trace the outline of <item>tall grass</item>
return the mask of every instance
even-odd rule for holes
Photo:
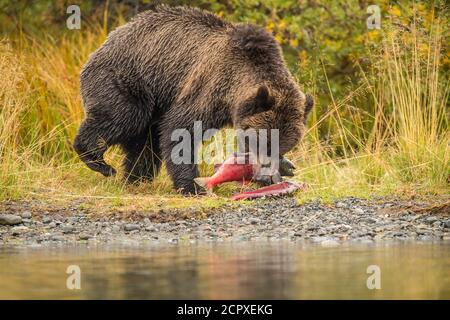
[[[383,39],[378,48],[367,52],[372,68],[361,68],[360,81],[344,97],[335,97],[330,89],[330,104],[324,114],[313,113],[304,142],[288,155],[298,164],[295,179],[307,182],[311,188],[298,196],[303,200],[318,197],[326,199],[352,195],[359,196],[393,193],[448,193],[450,160],[447,105],[449,93],[448,77],[443,76],[441,61],[442,22],[435,18],[432,29],[425,32],[414,26],[408,31],[392,27],[383,32]],[[65,201],[75,198],[118,205],[159,207],[180,205],[180,196],[174,194],[165,172],[152,183],[132,187],[124,185],[120,178],[106,179],[87,169],[77,158],[71,147],[76,130],[83,117],[83,110],[79,93],[79,72],[88,55],[103,42],[106,36],[106,27],[100,26],[68,33],[57,40],[50,37],[38,38],[21,35],[17,38],[3,39],[0,43],[0,142],[0,199],[17,199],[40,198]],[[215,197],[185,200],[184,205],[215,205],[225,200]],[[108,153],[108,160],[118,167],[122,157],[117,148]],[[326,67],[319,71],[326,75]]]
[[[392,26],[382,33],[383,38],[377,50],[371,51],[368,57],[372,67],[365,71],[361,69],[361,84],[340,101],[335,101],[330,89],[331,101],[330,111],[320,117],[316,115],[309,132],[308,142],[303,144],[295,154],[304,164],[298,172],[298,177],[310,181],[311,193],[324,197],[337,197],[351,194],[358,195],[397,193],[449,193],[450,165],[450,135],[448,124],[449,77],[443,71],[441,61],[445,54],[440,51],[443,39],[442,28],[442,21],[435,19],[428,30],[421,29],[414,23],[411,30]],[[333,124],[334,132],[329,132],[336,144],[322,143],[318,129],[324,121],[329,121]],[[361,96],[370,97],[364,101],[372,101],[372,109],[365,106],[359,107],[353,103],[360,101]],[[344,150],[339,157],[334,150]],[[370,123],[369,130],[364,123]],[[372,114],[366,110],[373,110]]]

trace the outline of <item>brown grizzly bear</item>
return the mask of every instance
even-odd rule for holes
[[[225,21],[215,15],[195,8],[162,6],[139,14],[133,20],[110,33],[105,43],[91,55],[81,74],[81,92],[87,116],[80,127],[74,142],[74,148],[88,167],[107,176],[114,175],[116,170],[104,161],[103,156],[108,147],[119,144],[125,152],[124,168],[127,180],[153,179],[164,160],[175,187],[186,193],[196,193],[195,179],[198,175],[197,164],[174,164],[171,160],[171,149],[177,143],[171,140],[172,130],[184,128],[192,132],[194,121],[202,121],[203,130],[231,125],[236,128],[279,129],[281,155],[292,149],[300,141],[304,128],[307,114],[313,105],[312,98],[301,91],[285,65],[280,47],[271,35],[259,27],[251,24],[233,24]]]

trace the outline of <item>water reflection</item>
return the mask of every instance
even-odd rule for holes
[[[450,244],[410,244],[383,246],[352,246],[329,248],[301,246],[289,243],[277,243],[267,244],[244,243],[236,244],[157,246],[136,246],[92,247],[86,246],[33,249],[0,248],[0,299],[48,299],[163,299],[170,298],[211,299],[348,299],[352,298],[385,299],[450,299]],[[81,290],[67,290],[66,285],[66,270],[69,265],[78,265],[81,269]],[[368,290],[366,284],[367,277],[366,270],[369,265],[378,265],[381,269],[381,290]]]

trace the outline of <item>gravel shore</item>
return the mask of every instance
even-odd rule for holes
[[[224,207],[208,212],[204,218],[199,218],[193,213],[175,210],[156,213],[140,213],[99,215],[85,209],[68,209],[62,212],[37,212],[26,205],[14,203],[2,203],[0,210],[0,242],[4,245],[44,246],[59,243],[125,243],[123,242],[164,244],[239,241],[274,241],[287,240],[295,242],[305,242],[325,246],[335,246],[347,243],[355,243],[370,244],[382,241],[450,241],[450,207],[449,202],[432,203],[428,202],[374,199],[370,200],[346,198],[329,205],[313,202],[300,205],[291,197],[273,200],[259,200],[250,205],[242,205],[237,207]]]

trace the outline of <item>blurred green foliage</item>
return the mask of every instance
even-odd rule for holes
[[[365,0],[339,0],[335,1],[317,0],[167,0],[160,1],[148,0],[85,0],[81,1],[51,0],[22,0],[16,1],[0,0],[0,12],[2,20],[9,20],[9,29],[6,22],[1,23],[2,34],[7,34],[21,29],[25,32],[34,33],[52,33],[65,32],[66,8],[73,3],[81,7],[83,21],[89,23],[102,22],[107,11],[108,27],[113,27],[119,17],[127,20],[137,13],[162,3],[172,5],[189,5],[211,11],[231,21],[255,23],[272,32],[277,40],[283,47],[286,60],[293,71],[316,68],[322,63],[326,64],[328,77],[341,83],[345,81],[345,77],[354,75],[354,66],[356,61],[363,62],[368,45],[376,43],[377,35],[366,28],[367,11],[368,5],[377,4],[381,10],[381,23],[395,19],[406,27],[411,21],[413,17],[412,7],[413,1]],[[442,10],[445,4],[444,0],[414,1],[416,9],[424,20],[431,13],[431,9]],[[305,72],[299,72],[300,82],[306,82],[311,77]]]

